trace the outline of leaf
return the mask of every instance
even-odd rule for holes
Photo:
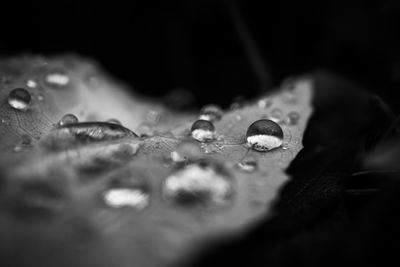
[[[11,59],[2,63],[0,67],[4,74],[0,91],[2,124],[0,130],[0,169],[4,174],[0,182],[0,219],[1,251],[9,255],[23,255],[23,257],[8,257],[4,261],[16,259],[19,264],[28,264],[33,257],[40,266],[111,266],[163,266],[183,261],[217,239],[239,235],[262,218],[271,215],[271,207],[281,188],[290,178],[283,172],[302,148],[302,135],[311,112],[310,102],[312,97],[311,80],[298,80],[291,88],[263,97],[236,110],[227,111],[215,125],[217,139],[210,143],[198,143],[202,160],[221,171],[232,188],[226,203],[222,206],[211,203],[181,205],[165,196],[166,178],[194,164],[201,164],[196,160],[180,164],[171,160],[171,154],[184,140],[191,140],[190,127],[196,119],[196,114],[179,114],[171,111],[165,106],[127,93],[125,88],[115,83],[96,68],[94,64],[72,58],[39,59],[28,57],[20,59]],[[284,134],[283,146],[267,152],[257,152],[246,145],[246,130],[256,119],[278,117]],[[105,204],[105,192],[116,186],[127,188],[141,188],[149,197],[149,203],[145,209],[123,208],[111,208]],[[28,111],[15,110],[7,104],[7,97],[14,87],[25,87],[33,97]],[[43,81],[48,73],[59,72],[70,79],[68,85],[55,87]],[[80,120],[93,122],[57,127],[58,120],[66,113],[76,114]],[[246,157],[252,157],[258,162],[256,171],[245,172],[236,165]],[[140,130],[142,121],[146,123],[150,136],[136,137],[128,129]],[[290,112],[296,112],[301,115],[295,124],[285,123]],[[123,126],[100,122],[114,117],[121,121]],[[35,81],[37,86],[31,89],[26,86],[27,81]],[[28,138],[30,142],[22,141]]]

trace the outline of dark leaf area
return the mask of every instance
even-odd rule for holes
[[[253,228],[246,236],[223,242],[215,246],[195,260],[194,266],[376,266],[399,263],[397,255],[399,231],[399,188],[398,161],[400,152],[396,135],[397,122],[389,106],[380,98],[372,95],[358,86],[340,77],[324,72],[311,74],[315,79],[314,111],[304,136],[304,148],[292,163],[287,171],[293,178],[281,191],[280,197],[275,205],[273,218],[265,221]]]

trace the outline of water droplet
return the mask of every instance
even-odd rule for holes
[[[300,118],[300,114],[298,112],[294,111],[290,112],[286,115],[284,122],[289,125],[296,125],[298,122]]]
[[[45,83],[53,87],[62,87],[67,85],[70,81],[70,79],[68,75],[63,71],[59,70],[56,70],[49,73],[45,76]]]
[[[281,127],[276,123],[270,120],[263,119],[256,121],[250,125],[247,131],[246,135],[247,143],[255,150],[263,152],[276,148],[282,145],[283,141],[283,132]]]
[[[78,123],[78,119],[75,115],[71,114],[67,114],[65,115],[61,118],[61,119],[58,124],[60,126],[64,126],[70,124]]]
[[[47,137],[42,140],[43,145],[50,149],[65,149],[70,147],[74,145],[82,144],[115,140],[126,138],[136,138],[137,136],[134,132],[120,125],[113,124],[105,122],[84,122],[80,123],[73,123],[57,127],[53,129]]]
[[[17,88],[13,90],[9,93],[8,100],[9,105],[15,109],[23,111],[27,110],[30,102],[31,101],[31,97],[30,93],[26,90],[22,88]]]
[[[122,125],[120,121],[116,119],[110,119],[106,121],[109,123],[115,124]]]
[[[191,128],[191,134],[193,138],[201,142],[208,142],[213,140],[215,135],[215,128],[212,122],[211,122],[207,120],[196,120],[198,121],[194,122]]]
[[[283,116],[283,112],[282,110],[278,108],[273,108],[275,109],[271,110],[270,117],[269,116],[270,120],[271,120],[275,122],[279,122],[282,118]]]
[[[40,102],[41,101],[45,98],[41,95],[38,95],[37,98]]]
[[[260,100],[259,99],[258,104],[257,102],[259,108],[270,108],[268,107],[272,106],[273,102],[272,99],[268,98],[265,98]]]
[[[32,88],[36,88],[37,86],[37,82],[33,80],[29,80],[26,82],[26,86]]]
[[[141,210],[148,206],[149,202],[149,194],[143,190],[138,188],[113,188],[106,191],[103,196],[106,204],[111,207],[116,208],[131,207],[136,209]]]
[[[233,191],[233,185],[232,178],[223,165],[219,163],[205,160],[200,160],[200,161],[193,163],[179,169],[166,178],[163,188],[163,192],[166,197],[174,202],[182,205],[201,204],[208,204],[225,205],[229,203],[232,197]]]
[[[256,158],[249,156],[248,156],[244,158],[237,164],[238,169],[244,172],[250,173],[256,171],[258,167],[258,164]]]
[[[148,112],[147,112],[145,120],[150,124],[154,124],[152,125],[156,124],[160,121],[161,115],[158,111],[152,110]]]
[[[221,119],[223,115],[223,111],[222,110],[219,106],[215,105],[207,105],[200,110],[199,117],[200,120],[205,120],[213,122]]]
[[[171,152],[171,159],[175,162],[181,162],[197,160],[201,158],[202,154],[203,154],[201,149],[198,145],[198,144],[192,141],[187,140],[182,142],[177,146],[175,150]]]

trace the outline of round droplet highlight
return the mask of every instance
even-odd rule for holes
[[[24,111],[28,109],[31,100],[31,96],[30,93],[26,90],[22,88],[16,88],[9,93],[8,100],[9,105],[14,109]]]
[[[215,127],[212,122],[211,122],[207,120],[196,120],[198,121],[194,122],[191,128],[191,134],[193,138],[201,142],[208,142],[214,140],[215,134]]]
[[[271,120],[263,119],[253,122],[249,127],[246,134],[246,138],[247,142],[254,150],[262,152],[268,151],[278,147],[282,145],[283,141],[283,133],[282,129],[278,124]]]
[[[200,110],[199,117],[200,120],[205,120],[213,122],[215,121],[219,121],[222,117],[223,116],[223,112],[222,110],[219,106],[215,105],[208,105],[206,106],[205,106]]]
[[[103,196],[105,203],[109,206],[113,208],[118,208],[129,207],[141,210],[148,206],[149,202],[149,194],[140,189],[136,188],[113,188],[106,191]]]
[[[58,124],[60,125],[58,126],[64,126],[69,124],[78,123],[78,119],[75,115],[71,114],[68,114],[64,115],[61,119]]]
[[[224,166],[210,161],[202,160],[195,163],[190,164],[178,170],[166,178],[163,188],[163,192],[166,198],[171,200],[175,203],[183,205],[213,204],[218,205],[225,205],[230,203],[233,193],[233,185],[232,178],[229,173],[225,170]]]
[[[36,88],[37,86],[37,82],[33,80],[29,80],[26,82],[26,86],[30,88]]]
[[[270,108],[268,107],[272,106],[273,102],[271,98],[263,98],[265,99],[260,99],[257,103],[258,107],[261,108]]]

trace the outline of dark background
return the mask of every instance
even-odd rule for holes
[[[279,84],[284,78],[320,69],[332,71],[359,83],[369,90],[377,91],[391,102],[400,82],[400,33],[397,27],[400,23],[400,6],[398,1],[357,1],[339,0],[317,1],[236,1],[237,13],[231,11],[236,2],[227,0],[135,1],[118,2],[106,1],[59,0],[55,1],[41,1],[2,3],[0,21],[0,56],[10,56],[27,53],[53,54],[71,52],[91,57],[97,60],[114,75],[131,84],[142,93],[160,96],[176,88],[189,89],[196,97],[198,106],[213,101],[226,107],[235,96],[254,97],[259,91]],[[247,27],[245,36],[251,36],[253,49],[242,45],[248,41],[237,28],[238,17]],[[256,51],[256,63],[249,58],[251,51]],[[254,67],[261,62],[261,66],[256,67],[258,75]]]

